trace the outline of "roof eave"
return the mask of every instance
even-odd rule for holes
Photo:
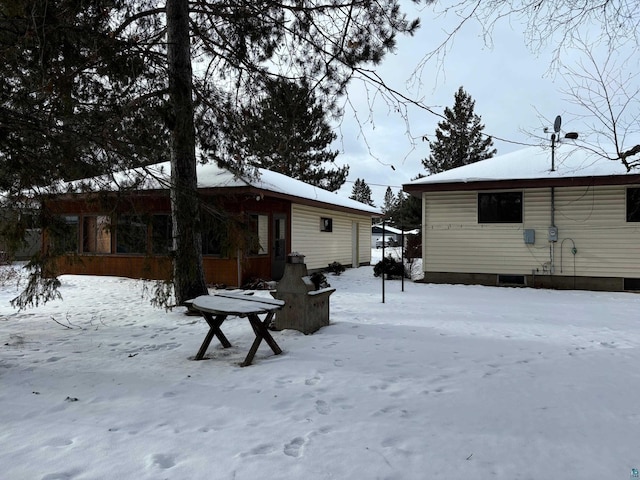
[[[211,187],[199,190],[205,190],[213,194],[233,194],[244,193],[286,200],[297,204],[354,214],[369,216],[377,218],[384,215],[381,213],[371,212],[365,209],[360,209],[331,203],[305,198],[290,194],[277,192],[250,185],[245,187]]]
[[[417,196],[424,192],[482,190],[527,188],[560,187],[594,186],[597,185],[619,185],[640,184],[640,174],[628,174],[626,175],[590,176],[525,179],[485,180],[445,182],[418,184],[403,184],[403,190],[408,193]]]

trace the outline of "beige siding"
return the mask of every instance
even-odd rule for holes
[[[523,191],[523,224],[477,224],[477,192],[436,192],[423,194],[423,254],[425,271],[434,272],[521,274],[544,273],[552,269],[556,275],[612,277],[640,277],[640,224],[625,222],[625,188],[618,186],[555,188],[555,221],[559,234],[558,243],[548,242],[548,228],[551,223],[551,188],[532,189]],[[523,239],[523,229],[535,229],[535,245],[526,245]],[[575,258],[572,252],[574,245],[577,251]]]
[[[329,264],[336,261],[344,265],[350,265],[352,261],[352,253],[353,241],[352,236],[353,222],[358,223],[359,239],[359,263],[370,263],[371,251],[369,247],[369,240],[371,233],[371,217],[327,210],[313,207],[294,204],[292,208],[292,250],[306,256],[305,261],[308,269],[314,269],[325,268]],[[332,232],[320,232],[320,219],[323,217],[331,218],[333,226]]]

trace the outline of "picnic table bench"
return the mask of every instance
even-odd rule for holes
[[[193,309],[199,311],[205,319],[210,328],[199,350],[195,356],[195,360],[202,360],[213,337],[217,337],[224,348],[231,347],[231,344],[221,330],[221,326],[228,316],[246,317],[251,325],[256,337],[246,357],[240,366],[247,366],[251,364],[260,344],[264,339],[276,356],[283,352],[269,332],[268,327],[276,311],[281,309],[286,303],[282,300],[254,296],[238,293],[219,292],[212,295],[205,295],[197,297],[190,302]],[[258,316],[266,314],[263,320]]]

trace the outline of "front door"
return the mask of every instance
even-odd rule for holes
[[[274,224],[272,229],[273,235],[272,268],[272,274],[271,275],[273,280],[280,280],[283,276],[286,260],[286,242],[287,216],[284,214],[273,214],[273,220]]]

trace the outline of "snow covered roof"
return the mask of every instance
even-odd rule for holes
[[[221,168],[214,164],[198,164],[197,169],[198,188],[235,188],[252,187],[259,190],[343,208],[350,209],[381,216],[381,211],[376,208],[340,195],[273,171],[262,169],[257,169],[258,175],[255,179],[250,176],[238,176],[226,169]],[[73,190],[116,190],[124,186],[135,185],[135,189],[144,190],[166,189],[170,186],[171,165],[169,161],[157,164],[117,173],[108,177],[98,177],[77,182],[73,182]]]
[[[402,230],[391,226],[385,225],[384,229],[385,233],[394,234],[402,234],[403,232]],[[372,224],[372,233],[380,234],[382,231],[382,224]],[[405,230],[404,233],[407,234],[418,234],[420,230],[414,229],[412,230]]]
[[[555,169],[551,171],[551,148],[531,147],[456,168],[412,181],[404,185],[406,190],[420,190],[419,186],[449,183],[465,183],[516,180],[536,180],[607,176],[636,175],[640,172],[627,172],[624,166],[620,161],[608,160],[585,149],[569,145],[558,145],[555,149],[554,161]]]

